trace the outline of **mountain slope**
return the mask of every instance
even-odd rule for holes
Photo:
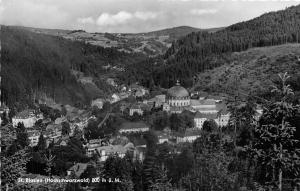
[[[246,50],[253,47],[273,46],[288,43],[293,43],[300,42],[300,5],[294,6],[281,11],[268,13],[246,22],[238,23],[221,30],[214,33],[202,32],[192,33],[174,43],[171,48],[169,48],[165,55],[165,63],[159,68],[152,72],[150,81],[154,81],[155,84],[165,87],[171,87],[179,78],[185,86],[193,86],[193,77],[200,72],[222,65],[222,62],[218,62],[217,58],[226,56],[232,52],[238,52]]]
[[[229,55],[223,65],[199,74],[197,77],[197,81],[194,86],[193,89],[197,91],[204,91],[218,93],[227,93],[231,95],[235,93],[241,93],[240,96],[249,95],[249,94],[256,95],[262,94],[265,92],[270,92],[271,85],[278,80],[278,74],[287,72],[292,77],[289,81],[295,91],[300,91],[300,44],[287,44],[285,45],[274,46],[259,48],[253,48],[246,51],[239,52],[235,52]]]
[[[164,29],[150,32],[142,33],[138,33],[148,36],[169,36],[173,38],[173,39],[177,39],[181,37],[185,36],[190,33],[194,32],[198,32],[198,31],[202,30],[202,29],[186,26],[178,26],[180,27],[176,27]]]
[[[109,93],[111,88],[104,83],[102,79],[103,75],[107,75],[107,70],[103,68],[108,64],[121,68],[128,64],[145,58],[143,55],[122,53],[114,49],[98,47],[93,46],[80,42],[76,42],[53,36],[35,33],[16,27],[11,27],[1,26],[1,37],[0,35],[2,45],[1,54],[1,58],[2,68],[1,72],[2,80],[2,100],[10,106],[17,104],[25,106],[31,103],[34,98],[38,98],[40,94],[53,98],[57,102],[67,104],[89,104],[90,100],[97,97],[104,97]],[[74,74],[75,71],[82,73],[83,77],[91,77],[90,83],[82,83],[80,79]]]

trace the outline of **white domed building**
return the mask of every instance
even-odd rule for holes
[[[180,85],[179,81],[177,81],[176,85],[172,87],[167,91],[166,100],[167,105],[164,105],[164,110],[169,111],[172,113],[180,113],[186,108],[190,106],[190,97],[189,93],[185,88]]]

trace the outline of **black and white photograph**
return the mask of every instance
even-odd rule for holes
[[[0,0],[0,174],[1,190],[6,191],[300,191],[300,0],[98,0]]]

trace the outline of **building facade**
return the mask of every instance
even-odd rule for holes
[[[12,119],[12,123],[15,128],[18,124],[19,123],[23,123],[25,127],[26,128],[33,127],[37,120],[38,121],[39,119],[43,119],[43,115],[41,113],[37,113],[33,110],[28,110],[30,109],[26,110],[25,110],[19,113],[15,116]]]
[[[197,112],[194,117],[194,123],[196,128],[201,129],[203,128],[203,125],[206,120],[214,120],[219,127],[223,127],[228,125],[230,116],[229,112],[223,113],[222,112],[216,113],[203,113]]]
[[[139,104],[135,104],[131,106],[129,110],[129,115],[132,116],[135,114],[133,113],[137,113],[139,115],[143,115],[143,110],[142,110],[140,105]]]

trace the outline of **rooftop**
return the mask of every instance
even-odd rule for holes
[[[213,99],[203,99],[205,100],[200,100],[200,104],[203,105],[215,105],[216,103],[217,102]]]
[[[25,110],[21,112],[17,113],[15,117],[18,118],[24,119],[27,118],[35,116],[34,115],[34,110],[30,109],[26,109],[28,110]]]
[[[125,122],[121,124],[121,128],[119,129],[132,129],[145,128],[149,128],[149,126],[145,123],[141,121],[139,122]]]
[[[189,105],[193,106],[197,106],[212,105],[216,105],[216,104],[215,100],[210,99],[206,99],[202,100],[191,99],[190,102],[192,103]]]
[[[171,97],[188,97],[189,95],[188,91],[183,87],[180,84],[178,80],[176,84],[176,85],[170,88],[167,92],[168,96]]]

